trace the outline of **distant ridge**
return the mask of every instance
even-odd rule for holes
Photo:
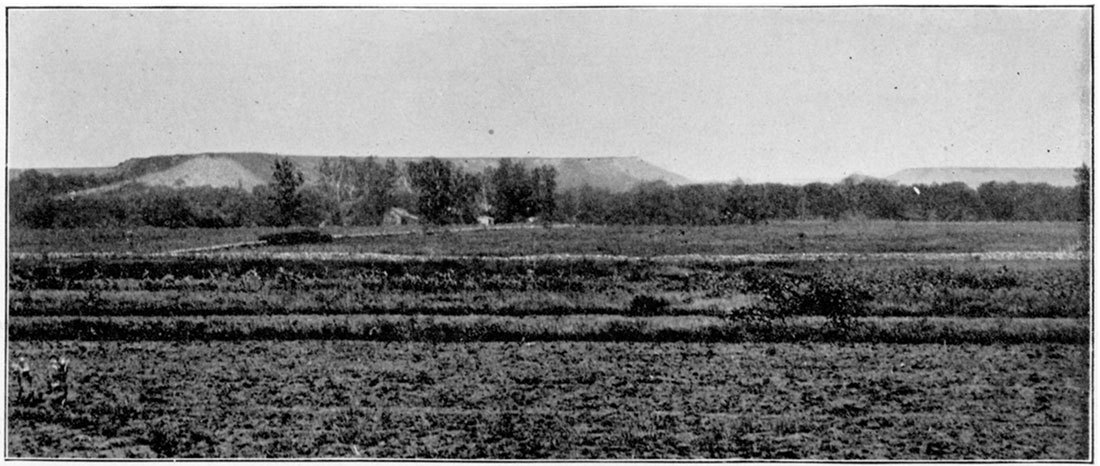
[[[288,158],[302,171],[306,185],[318,183],[320,179],[319,167],[324,160],[339,158],[324,156],[284,156],[266,153],[203,153],[154,156],[126,160],[115,167],[35,169],[41,172],[53,174],[83,174],[116,175],[122,178],[121,182],[88,190],[79,194],[106,192],[134,183],[150,186],[183,187],[211,186],[251,189],[256,186],[272,182],[273,165],[276,158]],[[513,158],[512,160],[527,167],[547,165],[556,168],[558,189],[567,189],[586,185],[618,192],[625,191],[645,182],[662,181],[674,186],[692,183],[688,178],[655,166],[635,157],[593,157],[589,158]],[[500,158],[442,158],[468,172],[478,173],[499,164]],[[424,160],[428,157],[375,157],[378,162],[395,161],[403,175],[407,163]],[[8,174],[9,180],[27,170],[11,169]]]
[[[926,184],[942,184],[954,182],[962,182],[975,189],[985,182],[1045,183],[1055,186],[1071,186],[1075,185],[1074,168],[1058,168],[1054,167],[1040,168],[961,167],[929,167],[904,169],[886,178],[903,185]]]

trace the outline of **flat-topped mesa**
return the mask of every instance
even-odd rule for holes
[[[955,182],[962,182],[975,189],[983,183],[990,182],[1045,183],[1055,186],[1061,186],[1066,187],[1075,185],[1074,168],[1050,167],[1023,168],[989,167],[925,167],[904,169],[886,178],[904,185],[927,184],[943,184]]]

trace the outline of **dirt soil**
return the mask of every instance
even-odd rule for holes
[[[301,341],[297,342],[12,342],[8,359],[26,356],[42,389],[49,357],[70,356],[72,389],[63,407],[58,401],[22,402],[14,399],[14,374],[9,374],[9,457],[258,457],[479,458],[749,458],[957,460],[970,459],[1086,459],[1088,454],[1089,347],[1058,345],[971,346],[967,345],[693,344],[559,342],[453,344]]]

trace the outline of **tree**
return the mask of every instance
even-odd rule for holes
[[[433,157],[421,162],[416,162],[408,164],[408,172],[411,184],[417,192],[417,210],[428,223],[440,225],[455,223],[468,223],[473,221],[476,214],[476,196],[479,190],[479,184],[476,177],[462,172],[450,162]]]
[[[328,198],[325,200],[316,200],[332,206],[332,222],[344,225],[357,224],[379,224],[387,210],[396,203],[394,184],[398,179],[399,172],[396,163],[391,159],[383,165],[378,163],[376,157],[370,156],[364,160],[344,157],[322,160],[319,169],[321,176],[321,189],[313,194]]]
[[[95,228],[118,227],[128,225],[132,216],[132,205],[128,203],[122,198],[117,196],[87,195],[61,200],[56,203],[58,209],[53,226],[63,228]]]
[[[848,209],[844,197],[834,185],[817,182],[808,184],[803,186],[802,190],[805,195],[807,214],[812,217],[820,217],[835,221],[840,219]]]
[[[9,185],[8,195],[10,214],[14,223],[32,228],[49,228],[53,226],[59,208],[56,201],[51,198],[54,192],[55,177],[32,169],[23,173],[17,178],[11,181]]]
[[[977,192],[981,202],[985,207],[988,217],[994,220],[1009,221],[1030,221],[1073,220],[1079,210],[1078,201],[1073,199],[1073,188],[1055,187],[1045,183],[987,182],[978,187]]]
[[[267,199],[259,198],[245,190],[237,188],[220,188],[216,191],[222,194],[217,201],[217,208],[226,227],[242,227],[255,226],[265,223],[264,214],[268,211]]]
[[[916,216],[915,212],[909,212],[913,207],[906,202],[905,188],[888,181],[872,179],[858,179],[854,175],[842,180],[838,187],[845,198],[848,206],[856,214],[866,218],[897,220],[904,220]]]
[[[488,175],[492,188],[491,203],[493,207],[493,214],[499,222],[510,222],[521,221],[534,215],[535,210],[533,205],[534,193],[533,184],[530,176],[522,165],[504,157],[499,163],[499,166],[494,170],[489,171]]]
[[[78,202],[66,198],[65,193],[77,192],[94,187],[120,181],[120,175],[62,175],[56,176],[31,169],[10,181],[8,188],[9,210],[13,223],[34,228],[48,228],[59,226],[59,222],[69,225],[84,226],[79,219],[91,219],[86,212],[79,212],[73,208],[79,205],[95,206],[112,205],[112,215],[116,215],[119,208],[125,209],[125,206],[114,206],[111,202],[85,201]],[[97,220],[92,223],[102,223]]]
[[[976,191],[962,182],[951,182],[953,183],[914,186],[909,189],[915,199],[914,204],[919,206],[920,217],[929,220],[966,221],[976,220],[984,215],[984,207]]]
[[[319,168],[321,186],[319,190],[311,195],[325,197],[329,200],[314,199],[315,202],[323,202],[331,204],[333,208],[331,215],[333,223],[344,225],[351,223],[354,204],[362,197],[363,187],[365,183],[365,173],[358,161],[345,157],[340,157],[335,159],[323,158]]]
[[[682,207],[674,190],[665,181],[653,181],[643,183],[633,189],[630,193],[633,198],[634,212],[637,217],[634,223],[645,224],[679,225],[683,223],[681,213]]]
[[[1092,225],[1091,220],[1092,208],[1091,185],[1091,174],[1090,169],[1087,165],[1083,165],[1075,170],[1077,197],[1077,218],[1081,225],[1081,238],[1082,244],[1081,249],[1087,258],[1091,252],[1091,246],[1090,242]]]
[[[1021,200],[1022,191],[1019,184],[1014,182],[1003,183],[999,182],[988,182],[980,185],[977,190],[980,199],[986,207],[986,211],[992,220],[1006,221],[1016,219],[1017,206]]]
[[[337,223],[339,214],[333,214],[340,210],[335,200],[317,187],[313,186],[299,190],[300,205],[294,222],[301,225],[318,226],[324,224]]]
[[[725,191],[724,185],[708,185],[698,184],[682,186],[675,189],[675,194],[678,199],[682,214],[683,223],[695,225],[719,225],[722,219],[721,214]]]
[[[299,189],[304,181],[302,174],[290,160],[280,158],[275,160],[272,186],[273,190],[273,200],[276,210],[274,225],[284,227],[298,222],[298,219],[302,205],[302,199]]]
[[[399,172],[396,164],[393,160],[389,160],[383,165],[379,165],[373,157],[369,157],[365,163],[365,191],[360,203],[359,211],[363,223],[380,224],[387,210],[396,204],[394,185],[398,178]]]
[[[486,170],[484,177],[493,214],[499,222],[512,222],[521,221],[537,216],[547,219],[554,218],[556,209],[557,171],[553,166],[540,166],[528,171],[522,164],[506,158],[501,160],[497,168]]]
[[[146,191],[143,195],[137,198],[139,207],[139,214],[142,222],[146,225],[157,227],[174,228],[182,228],[195,226],[195,214],[189,204],[180,193],[170,188],[158,187]]]
[[[550,219],[554,218],[556,212],[555,192],[557,187],[556,178],[557,172],[554,167],[546,165],[535,168],[532,172],[532,198],[535,213],[545,219]]]
[[[586,184],[578,188],[573,188],[574,195],[576,199],[576,208],[575,221],[582,223],[593,224],[604,224],[609,222],[613,213],[614,197],[611,192],[605,189],[592,187]]]
[[[767,195],[767,187],[763,185],[746,185],[742,184],[730,186],[725,197],[725,205],[723,209],[723,216],[729,221],[738,223],[747,221],[754,224],[774,217],[774,207],[769,201]]]

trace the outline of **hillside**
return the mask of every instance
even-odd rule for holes
[[[987,182],[1047,183],[1056,186],[1073,186],[1075,181],[1073,168],[1009,168],[987,167],[927,167],[906,169],[889,176],[887,179],[904,185],[925,184],[942,184],[954,182],[962,182],[973,188]]]
[[[272,167],[277,155],[262,153],[209,153],[172,155],[130,159],[114,167],[106,168],[74,168],[38,169],[42,172],[57,174],[90,173],[105,174],[120,174],[125,181],[87,191],[81,194],[109,191],[134,182],[150,186],[187,187],[209,186],[216,187],[239,187],[250,189],[258,185],[269,183],[272,179]],[[652,165],[636,157],[595,158],[518,158],[514,160],[528,167],[550,165],[557,169],[559,190],[587,185],[620,193],[645,182],[663,181],[671,185],[683,185],[691,182],[687,178]],[[320,180],[319,166],[326,157],[314,156],[286,156],[302,171],[307,185],[316,183]],[[479,173],[498,164],[499,158],[445,158],[464,170],[473,173]],[[406,164],[426,159],[378,157],[380,164],[393,159],[403,171]],[[9,179],[24,171],[13,169],[9,171]]]

